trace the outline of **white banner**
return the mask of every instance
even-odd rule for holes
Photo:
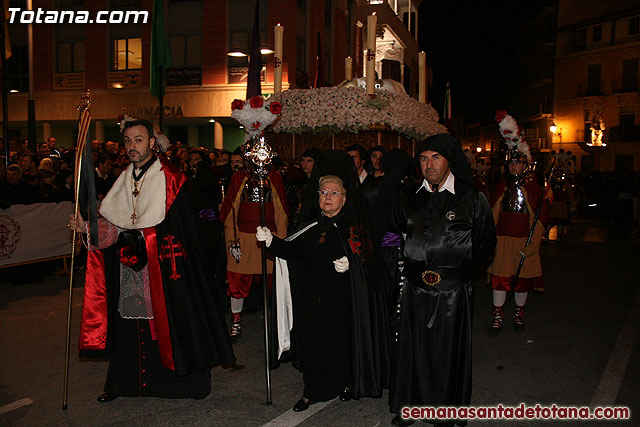
[[[67,226],[69,219],[69,214],[73,213],[74,207],[72,202],[65,201],[60,203],[40,203],[29,205],[14,205],[6,210],[0,210],[0,266],[4,266],[71,254],[71,234]]]

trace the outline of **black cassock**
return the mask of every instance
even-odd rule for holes
[[[318,215],[317,222],[292,240],[285,241],[274,237],[268,249],[278,257],[288,260],[292,272],[291,287],[293,301],[294,329],[292,333],[296,356],[302,368],[305,388],[303,396],[315,401],[325,401],[333,398],[342,392],[345,386],[350,387],[355,397],[365,396],[380,397],[386,374],[380,361],[387,347],[383,340],[378,339],[380,332],[375,328],[380,322],[374,299],[365,279],[364,268],[359,255],[352,250],[359,245],[354,229],[344,224],[344,217],[340,214],[333,218]],[[333,261],[347,255],[350,269],[344,273],[336,273]]]
[[[412,191],[395,201],[389,229],[406,235],[403,253],[406,265],[402,275],[406,278],[400,295],[395,354],[392,371],[389,401],[391,412],[398,413],[404,406],[418,406],[466,405],[470,404],[472,373],[471,368],[472,268],[487,261],[493,253],[496,241],[493,217],[488,202],[483,194],[465,187],[456,189],[455,195],[447,191],[432,193],[421,187],[417,192]]]

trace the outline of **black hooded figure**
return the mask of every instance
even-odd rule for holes
[[[386,153],[382,160],[383,175],[365,181],[362,186],[362,190],[368,208],[372,239],[375,245],[379,246],[389,278],[389,284],[393,287],[388,290],[389,297],[394,299],[399,278],[398,265],[398,257],[403,235],[390,232],[387,228],[388,222],[392,209],[391,201],[397,193],[406,192],[408,188],[405,181],[412,163],[412,159],[408,153],[401,149],[393,149]],[[391,299],[389,305],[393,305]]]
[[[284,240],[274,237],[267,249],[287,261],[286,265],[290,286],[285,286],[286,292],[290,291],[290,303],[282,303],[278,300],[278,318],[292,306],[293,328],[289,333],[290,324],[277,328],[281,343],[290,340],[292,357],[302,371],[305,385],[303,396],[312,402],[329,400],[339,395],[342,400],[350,396],[357,398],[362,396],[381,397],[383,388],[387,388],[390,369],[390,317],[383,284],[386,276],[380,272],[383,264],[369,235],[366,210],[353,160],[345,152],[333,150],[319,154],[309,181],[304,191],[300,226],[296,232]],[[346,192],[345,204],[335,216],[327,217],[319,207],[319,179],[330,175],[339,177]],[[338,274],[332,262],[343,257],[348,259],[348,271]],[[276,273],[276,294],[283,290],[281,275]],[[309,405],[302,400],[293,409],[299,412]],[[351,393],[342,393],[346,386]],[[288,349],[286,344],[279,346],[284,350]]]
[[[402,249],[404,281],[398,303],[397,331],[389,397],[390,411],[399,415],[392,422],[399,425],[408,425],[410,421],[403,408],[410,406],[468,406],[470,402],[472,374],[471,367],[472,269],[475,265],[487,262],[493,253],[496,241],[493,217],[486,197],[474,189],[471,169],[457,140],[446,133],[427,138],[416,151],[421,170],[425,179],[421,185],[404,194],[400,192],[393,204],[389,229],[405,237]],[[458,420],[437,420],[445,425],[466,424]],[[434,173],[433,160],[439,161],[442,174]]]

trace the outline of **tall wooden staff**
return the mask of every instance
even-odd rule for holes
[[[258,180],[259,190],[260,212],[260,223],[262,227],[266,227],[265,196],[265,188],[267,184],[267,178],[274,154],[271,147],[265,142],[264,137],[252,137],[253,146],[245,153],[245,157],[254,163],[255,166],[253,171]],[[267,405],[272,405],[271,392],[270,369],[269,338],[267,292],[268,283],[267,266],[266,246],[265,242],[261,242],[262,270],[263,293],[264,326],[265,348],[265,363],[267,398]]]
[[[74,192],[75,196],[74,217],[77,221],[79,209],[80,180],[82,169],[82,157],[86,147],[89,127],[91,119],[89,108],[91,101],[90,91],[86,89],[81,98],[81,104],[76,108],[80,111],[78,125],[78,138],[76,146],[75,173],[75,177]],[[74,268],[75,253],[77,234],[76,230],[72,231],[71,262],[70,266],[71,272],[69,282],[67,319],[65,355],[64,385],[62,410],[67,410],[69,368],[70,348],[70,335]]]

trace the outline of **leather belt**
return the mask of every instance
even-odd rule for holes
[[[403,274],[412,283],[418,286],[432,288],[436,290],[447,290],[461,287],[470,280],[470,275],[465,269],[456,269],[438,268],[419,262],[413,263],[407,262]]]

